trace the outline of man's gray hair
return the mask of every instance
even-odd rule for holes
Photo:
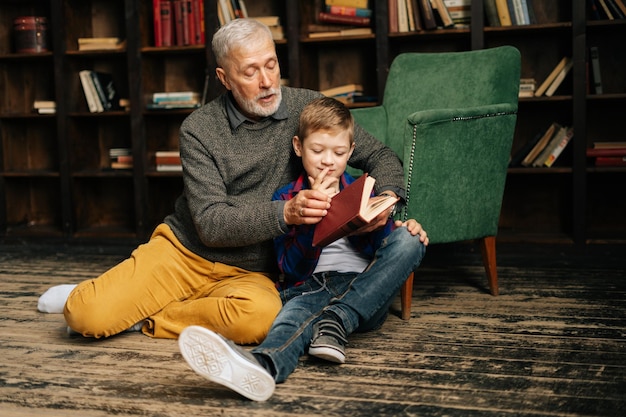
[[[219,29],[212,38],[212,47],[218,66],[223,67],[227,58],[228,54],[230,50],[243,44],[259,40],[262,36],[266,36],[271,40],[273,39],[270,29],[265,25],[253,19],[245,18],[241,18],[233,20]]]

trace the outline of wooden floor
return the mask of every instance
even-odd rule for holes
[[[414,284],[412,319],[406,323],[393,314],[380,331],[351,336],[346,365],[337,366],[302,358],[301,365],[266,403],[251,402],[198,376],[186,366],[174,340],[155,340],[138,333],[125,334],[99,341],[67,336],[62,315],[37,313],[37,297],[53,284],[75,283],[98,274],[128,255],[130,247],[103,247],[33,246],[22,244],[0,246],[0,416],[227,416],[592,416],[625,416],[626,400],[626,247],[595,246],[580,254],[566,247],[500,245],[498,257],[501,295],[495,299],[487,293],[480,258],[473,245],[432,246]]]

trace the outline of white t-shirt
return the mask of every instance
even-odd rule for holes
[[[335,271],[343,273],[352,272],[360,273],[364,271],[372,259],[358,252],[350,243],[348,239],[344,237],[334,242],[323,248],[316,267],[314,273],[330,271]]]

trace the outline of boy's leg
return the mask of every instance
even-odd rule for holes
[[[345,330],[348,335],[365,325],[372,327],[381,323],[368,323],[375,318],[380,322],[385,309],[389,307],[392,300],[409,274],[419,266],[425,253],[426,248],[419,240],[419,236],[412,236],[404,226],[394,230],[384,241],[376,253],[373,261],[363,273],[357,275],[345,292],[332,300],[329,306],[326,310],[335,314],[340,320]]]

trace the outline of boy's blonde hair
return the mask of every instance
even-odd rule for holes
[[[305,106],[300,116],[299,123],[298,137],[302,141],[312,133],[319,131],[325,131],[334,132],[346,130],[349,134],[350,145],[353,143],[354,129],[354,120],[348,108],[342,103],[334,98],[326,97],[322,97],[313,100]]]

